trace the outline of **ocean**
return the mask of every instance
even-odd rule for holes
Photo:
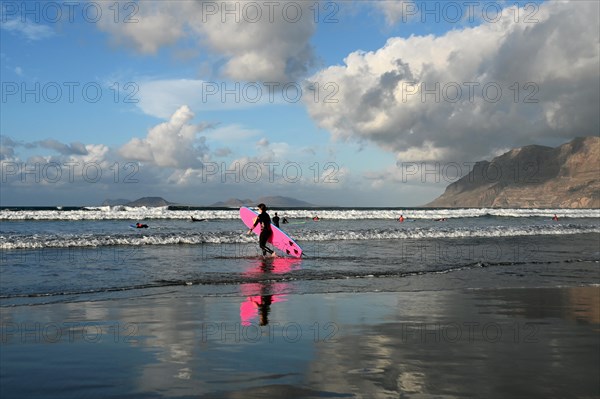
[[[600,252],[600,210],[493,209],[391,209],[387,208],[343,209],[273,209],[291,222],[280,226],[304,249],[304,258],[265,260],[260,256],[257,237],[248,235],[236,209],[186,208],[133,208],[116,207],[49,208],[5,208],[0,211],[0,239],[1,261],[0,306],[31,305],[44,303],[90,301],[118,297],[134,298],[171,290],[176,287],[195,285],[206,295],[238,295],[247,283],[269,283],[271,290],[298,293],[346,292],[463,288],[472,289],[491,287],[551,287],[598,284]],[[445,280],[442,286],[435,285],[439,274],[461,274],[461,280]],[[148,229],[131,228],[137,222],[148,224]],[[192,223],[191,217],[207,220]],[[311,219],[316,214],[320,219],[317,223]],[[405,222],[397,221],[402,214]],[[559,221],[551,219],[556,213]]]
[[[261,257],[256,236],[248,236],[237,209],[97,207],[93,208],[0,209],[0,397],[5,398],[358,398],[463,398],[600,397],[600,210],[446,209],[272,209],[291,222],[280,226],[303,247],[305,256],[300,259]],[[137,222],[148,224],[147,230],[129,227]]]

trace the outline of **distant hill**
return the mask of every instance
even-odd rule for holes
[[[477,207],[552,208],[600,208],[600,137],[584,137],[575,139],[556,148],[534,145],[517,148],[495,158],[491,162],[485,161],[477,162],[470,173],[448,186],[442,195],[425,206],[432,207]]]
[[[159,207],[171,205],[176,205],[176,203],[170,202],[160,197],[144,197],[138,199],[134,201],[125,200],[121,199],[108,199],[103,202],[102,206],[116,206],[121,205],[133,207],[139,207],[143,206],[150,207]]]
[[[255,206],[260,203],[265,203],[269,208],[278,207],[316,207],[313,204],[300,200],[288,197],[278,196],[267,196],[265,197],[261,197],[255,200],[247,199],[242,200],[233,198],[223,202],[222,201],[209,205],[212,207],[232,207],[232,208],[244,206]]]
[[[249,199],[243,199],[243,200],[235,198],[231,198],[225,201],[220,201],[215,203],[211,205],[208,206],[211,207],[229,207],[234,208],[244,206],[249,206],[256,205],[253,200]]]
[[[314,207],[316,206],[307,202],[288,197],[276,196],[268,196],[266,197],[261,197],[255,200],[249,199],[242,199],[232,198],[225,201],[220,201],[208,206],[211,207],[238,208],[242,206],[255,206],[260,203],[265,203],[269,207]],[[102,204],[102,206],[120,206],[139,207],[143,206],[148,207],[158,207],[180,205],[180,204],[168,201],[160,197],[145,197],[132,201],[125,199],[106,199]]]

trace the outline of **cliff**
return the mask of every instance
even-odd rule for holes
[[[584,137],[575,139],[556,148],[534,145],[514,149],[490,161],[477,162],[470,173],[448,186],[442,195],[425,206],[432,207],[487,207],[520,208],[600,208],[600,137]]]

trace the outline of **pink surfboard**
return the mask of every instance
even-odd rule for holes
[[[299,258],[302,256],[302,250],[298,244],[284,232],[271,223],[271,228],[273,232],[268,242],[287,255],[292,257]],[[249,229],[253,226],[258,214],[249,208],[245,207],[240,207],[240,216],[242,220]],[[255,234],[259,235],[261,231],[260,223],[252,230]]]

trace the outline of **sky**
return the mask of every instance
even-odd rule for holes
[[[580,136],[598,135],[600,123],[600,9],[597,1],[187,1],[142,1],[2,1],[0,33],[0,128],[1,206],[63,206],[98,205],[107,199],[159,196],[176,203],[203,206],[231,198],[256,199],[262,196],[288,196],[322,206],[410,207],[424,205],[443,193],[446,186],[468,173],[476,161],[489,160],[515,147],[533,144],[556,146]]]

